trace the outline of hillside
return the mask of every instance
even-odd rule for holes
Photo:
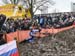
[[[56,35],[43,38],[37,39],[39,38],[35,38],[35,41],[32,43],[23,42],[19,44],[19,48],[21,55],[22,56],[75,56],[75,29],[74,28],[57,34]]]

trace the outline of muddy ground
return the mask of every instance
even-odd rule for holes
[[[37,39],[39,38],[35,38],[34,42],[30,43],[29,43],[25,41],[19,44],[19,51],[21,56],[75,56],[75,29],[74,28],[57,34],[56,35],[52,35],[42,38]]]

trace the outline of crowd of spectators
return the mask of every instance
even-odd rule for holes
[[[31,20],[29,19],[17,19],[15,20],[11,18],[10,19],[6,19],[8,20],[3,24],[2,29],[4,31],[8,33],[17,31],[18,30],[28,30],[31,25]]]
[[[33,19],[37,18],[38,24],[42,27],[51,27],[49,28],[53,27],[56,28],[60,28],[72,25],[73,24],[75,19],[74,15],[70,15],[62,14],[60,15],[52,17],[50,16],[44,16],[36,17]]]
[[[3,32],[7,32],[7,33],[14,32],[18,30],[29,30],[31,26],[32,27],[33,26],[41,27],[41,28],[51,28],[54,27],[54,28],[62,28],[63,27],[69,26],[72,25],[74,23],[75,18],[74,15],[71,14],[71,15],[69,14],[67,15],[67,14],[61,14],[62,15],[54,16],[54,17],[51,17],[51,16],[34,16],[33,19],[30,18],[27,18],[27,17],[23,19],[16,19],[15,20],[13,18],[8,18],[7,20],[6,17],[4,15],[1,17],[1,19],[0,19],[0,25],[1,27],[0,27]],[[4,20],[1,21],[1,19],[3,18]],[[6,20],[5,19],[6,19]],[[3,25],[2,25],[3,24]]]
[[[75,16],[71,14],[60,14],[62,15],[50,16],[34,16],[32,20],[30,17],[29,19],[26,15],[25,18],[21,19],[17,18],[18,19],[8,18],[4,15],[0,15],[0,32],[2,32],[5,33],[3,32],[9,33],[14,32],[18,30],[29,30],[31,27],[36,26],[35,28],[39,28],[37,29],[42,28],[52,28],[52,27],[56,28],[60,28],[70,26],[74,23],[75,19]]]

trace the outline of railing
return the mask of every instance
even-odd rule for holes
[[[29,31],[30,33],[30,30],[26,30],[24,31],[18,31],[6,34],[5,33],[5,38],[7,42],[9,42],[15,39],[13,38],[16,38],[18,42],[21,42],[30,38]],[[37,37],[45,37],[46,35],[42,33],[56,34],[63,31],[70,29],[74,27],[75,27],[74,25],[71,26],[63,28],[56,29],[52,28],[48,29],[42,29],[41,32],[38,32],[34,35]]]

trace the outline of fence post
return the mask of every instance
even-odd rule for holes
[[[20,50],[19,47],[19,42],[18,42],[16,37],[13,39],[16,40],[17,49],[18,49],[19,56],[21,56]]]
[[[7,37],[6,34],[8,33],[4,32],[3,37],[6,43],[9,41],[7,41]]]
[[[18,43],[19,41],[19,30],[17,30],[17,39],[16,39]]]
[[[52,38],[53,40],[55,35],[54,31],[54,27],[52,27]]]

